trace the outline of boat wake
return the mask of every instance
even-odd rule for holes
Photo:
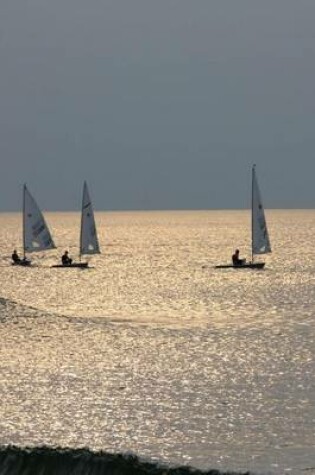
[[[100,452],[94,453],[87,449],[68,449],[43,447],[37,448],[20,448],[13,446],[0,447],[0,471],[1,475],[86,475],[187,475],[249,475],[249,472],[236,474],[235,472],[221,472],[217,470],[202,471],[194,469],[190,467],[169,467],[142,460],[133,455],[115,454]]]

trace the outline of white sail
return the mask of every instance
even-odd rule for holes
[[[253,254],[261,254],[270,253],[271,249],[267,226],[264,211],[257,179],[256,174],[255,167],[254,165],[252,172],[252,250]]]
[[[24,184],[23,203],[23,230],[24,252],[35,252],[56,248],[47,225],[43,216],[37,204],[25,185]]]
[[[80,254],[96,254],[100,253],[100,249],[96,229],[93,209],[88,190],[86,182],[84,182],[82,203],[81,226],[80,249]]]

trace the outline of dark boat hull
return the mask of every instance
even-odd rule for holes
[[[18,262],[12,262],[12,266],[18,266],[27,267],[31,266],[31,261],[29,260],[22,260]]]
[[[88,268],[88,262],[80,262],[78,263],[74,263],[65,265],[61,264],[57,264],[50,267],[54,268],[60,268],[67,269],[76,268],[83,269]]]
[[[246,263],[241,265],[237,265],[229,264],[219,265],[215,266],[215,268],[220,269],[230,269],[228,268],[234,269],[238,269],[236,270],[243,269],[263,269],[265,265],[265,263],[263,262],[258,262],[256,263]]]

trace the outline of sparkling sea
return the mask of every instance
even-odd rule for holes
[[[214,468],[221,470],[250,471],[255,474],[315,474],[315,210],[271,210],[266,212],[273,253],[265,257],[266,267],[263,271],[224,269],[216,270],[213,265],[228,262],[237,246],[242,256],[250,258],[250,212],[240,211],[97,212],[96,218],[102,254],[89,257],[91,269],[52,269],[66,248],[76,260],[78,253],[80,216],[76,213],[46,213],[46,218],[58,248],[46,253],[32,254],[34,268],[11,267],[10,256],[15,247],[21,252],[21,217],[18,213],[0,214],[0,445],[64,447],[132,453],[147,460],[174,465],[185,465],[204,470]]]

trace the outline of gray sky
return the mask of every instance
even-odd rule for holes
[[[266,207],[315,207],[315,0],[11,0],[2,0],[0,6],[0,210],[18,210],[21,205],[21,186],[25,181],[41,207],[51,210],[76,209],[80,206],[82,182],[87,178],[96,209],[233,208],[249,206],[250,165],[255,161]]]

